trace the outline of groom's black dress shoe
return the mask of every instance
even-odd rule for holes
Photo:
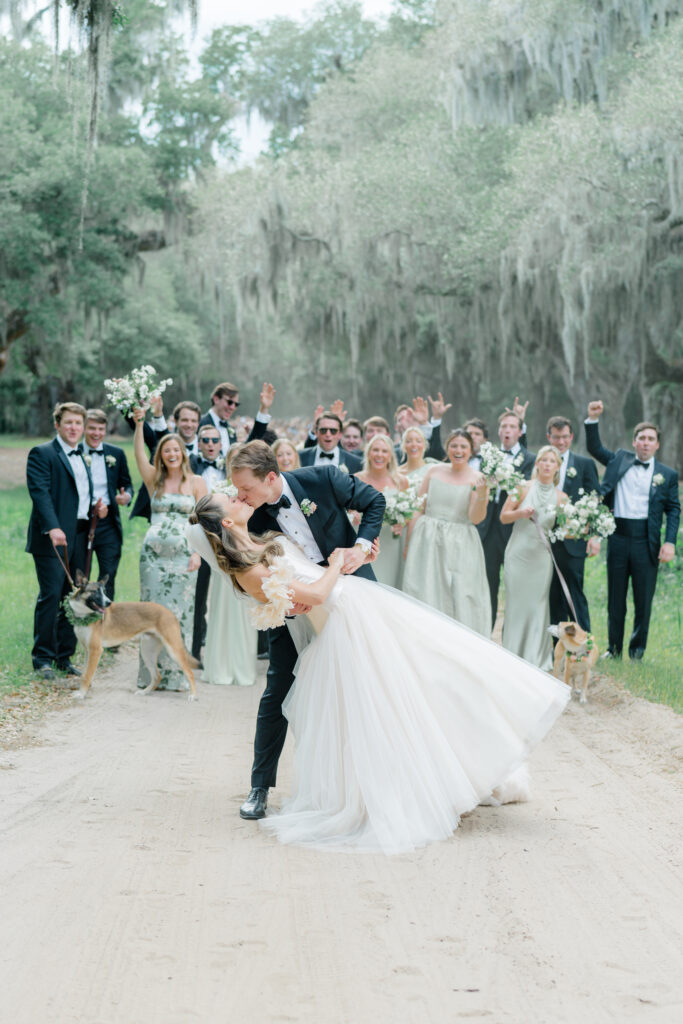
[[[638,661],[643,659],[644,653],[644,648],[635,648],[629,651],[629,655],[630,659]]]
[[[64,672],[68,675],[76,676],[80,676],[81,672],[72,664],[70,660],[66,660],[68,661],[58,663],[57,666],[58,670]]]
[[[265,817],[266,813],[268,794],[268,788],[253,788],[246,800],[240,808],[240,817],[247,820],[253,820]]]

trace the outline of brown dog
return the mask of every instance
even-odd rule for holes
[[[553,673],[556,677],[572,687],[573,693],[579,693],[580,703],[586,703],[588,686],[592,668],[595,664],[599,653],[592,634],[585,632],[576,622],[561,622],[556,626],[551,626],[549,630],[558,640],[555,648]]]
[[[153,681],[141,692],[146,694],[156,689],[161,679],[157,661],[160,650],[164,647],[168,653],[182,668],[190,684],[190,700],[196,700],[196,685],[193,670],[199,663],[186,651],[177,618],[169,609],[155,602],[110,602],[104,591],[108,576],[97,582],[89,582],[81,571],[76,571],[76,587],[67,598],[67,616],[72,623],[77,638],[87,649],[88,657],[80,688],[73,696],[82,700],[87,694],[104,647],[116,646],[135,637],[140,636],[140,653]]]

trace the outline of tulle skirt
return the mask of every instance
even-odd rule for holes
[[[328,620],[299,658],[295,683],[283,707],[295,735],[294,791],[279,811],[262,820],[261,825],[281,841],[324,848],[349,847],[397,854],[451,836],[461,816],[481,803],[521,765],[564,708],[570,696],[567,686],[437,611],[390,588],[353,577],[342,578],[327,601]]]

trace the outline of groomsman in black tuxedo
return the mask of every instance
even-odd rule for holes
[[[85,408],[77,403],[67,402],[56,405],[54,419],[57,434],[53,441],[31,448],[27,462],[27,486],[33,503],[25,550],[32,554],[39,586],[39,593],[34,616],[33,666],[45,680],[55,679],[53,666],[74,675],[80,674],[70,662],[76,647],[76,636],[64,613],[60,602],[72,588],[54,548],[59,545],[61,557],[68,558],[71,575],[85,568],[88,534],[93,496],[92,477],[83,456],[82,438],[86,414]]]
[[[200,426],[207,425],[212,425],[218,429],[221,437],[223,455],[227,456],[230,447],[237,443],[237,435],[235,429],[229,424],[229,420],[239,406],[239,391],[236,386],[228,382],[217,384],[211,395],[212,406],[209,411],[201,417]],[[271,418],[270,410],[275,396],[275,389],[271,383],[264,383],[260,395],[260,403],[259,410],[256,415],[253,427],[247,439],[249,441],[262,438]]]
[[[473,467],[476,471],[480,471],[481,462],[480,451],[481,445],[490,438],[487,424],[482,420],[476,417],[468,420],[463,424],[465,430],[469,433],[473,443],[473,454],[469,461],[469,465]]]
[[[226,480],[226,461],[222,453],[222,440],[218,429],[211,423],[199,427],[197,439],[199,455],[190,454],[190,463],[193,473],[203,477],[207,486],[207,491],[211,492],[214,486]],[[210,580],[210,568],[207,562],[202,558],[197,575],[195,598],[192,647],[191,652],[194,658],[201,662],[201,650],[205,641],[207,625],[206,618],[207,603]]]
[[[315,422],[316,445],[312,447],[304,448],[299,454],[302,467],[317,466],[332,466],[353,475],[362,469],[362,459],[356,455],[343,449],[340,444],[343,427],[343,421],[337,414],[329,411],[324,411],[317,418]]]
[[[486,517],[477,527],[483,544],[487,577],[490,592],[492,612],[492,629],[496,620],[501,569],[503,565],[505,550],[512,531],[512,524],[503,525],[500,521],[500,514],[507,498],[507,493],[499,488],[488,504]],[[498,418],[498,432],[501,445],[501,449],[525,479],[530,479],[535,461],[535,455],[522,446],[521,440],[525,432],[524,421],[518,413],[506,411]]]
[[[104,589],[110,601],[114,600],[116,575],[121,557],[123,534],[119,508],[131,502],[134,493],[125,453],[121,448],[104,442],[107,426],[107,416],[101,409],[90,409],[86,412],[84,458],[90,470],[93,487],[93,497],[97,518],[93,549],[98,561],[98,579],[106,574],[109,578]]]
[[[607,559],[608,601],[608,649],[606,657],[621,657],[622,653],[629,579],[632,583],[634,606],[634,626],[629,643],[629,655],[632,660],[641,660],[646,647],[652,603],[656,587],[658,564],[673,560],[680,517],[677,473],[657,460],[655,456],[660,444],[660,429],[652,423],[638,423],[633,432],[633,453],[621,448],[613,453],[602,444],[599,433],[599,419],[604,409],[602,400],[590,402],[585,423],[587,447],[590,454],[606,467],[600,490],[616,519],[616,531],[608,538]],[[665,542],[661,542],[663,518],[666,514]]]
[[[335,549],[344,548],[344,573],[375,579],[369,560],[373,543],[380,533],[386,500],[380,492],[351,474],[342,472],[330,464],[318,468],[308,467],[281,474],[275,456],[265,443],[259,441],[242,446],[231,464],[231,478],[238,490],[238,496],[256,510],[250,522],[250,529],[257,535],[276,529],[298,543],[306,555],[319,564],[324,564]],[[269,665],[266,688],[260,702],[257,720],[250,795],[240,809],[240,815],[248,820],[265,816],[269,788],[275,786],[278,761],[285,740],[287,725],[281,706],[293,682],[297,653],[288,629],[284,626],[269,630]],[[346,515],[350,508],[362,515],[357,536]]]
[[[571,421],[563,416],[550,417],[547,425],[546,434],[548,441],[561,457],[562,461],[558,486],[574,503],[580,496],[580,490],[587,494],[601,491],[597,471],[592,459],[574,453],[570,448],[574,438]],[[581,628],[590,633],[590,620],[588,604],[583,588],[585,559],[600,554],[600,539],[595,537],[588,540],[572,540],[558,541],[553,544],[553,554],[568,586],[576,612],[576,619]],[[553,573],[549,596],[551,624],[574,619],[556,572]]]

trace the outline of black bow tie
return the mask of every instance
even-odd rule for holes
[[[227,431],[228,427],[228,421],[226,420],[220,419],[219,422],[219,426],[225,428]]]
[[[634,465],[642,467],[648,469],[650,465],[650,462],[644,462],[636,458],[634,461]]]
[[[210,460],[212,461],[202,458],[199,459],[200,464],[201,464],[205,466],[215,467],[215,460]]]
[[[79,456],[83,454],[83,450],[81,445],[78,445],[76,448],[68,452],[68,457],[71,457],[75,455],[79,455]]]
[[[321,450],[319,454],[321,458],[332,460],[334,459],[334,452],[329,452],[329,453]]]
[[[276,518],[280,509],[286,509],[291,507],[291,501],[284,493],[277,502],[273,504],[268,504],[266,507],[266,513]]]
[[[92,455],[99,455],[103,456],[104,454],[103,449],[89,449],[89,454]]]

